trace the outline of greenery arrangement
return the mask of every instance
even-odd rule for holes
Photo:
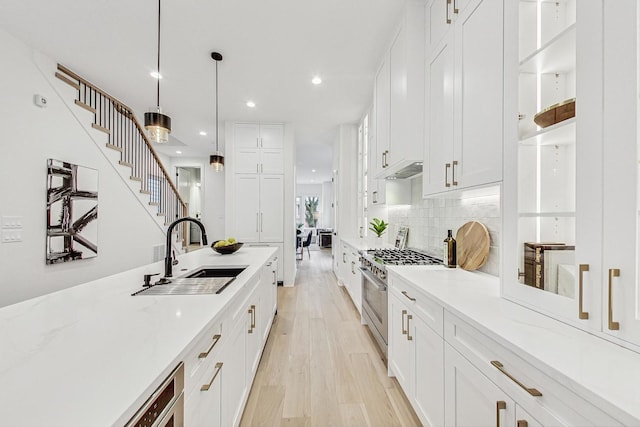
[[[370,223],[371,227],[369,227],[370,230],[376,233],[377,237],[381,237],[384,233],[388,225],[385,221],[378,218],[373,218],[371,222]]]
[[[319,201],[318,197],[307,197],[305,200],[305,219],[308,227],[313,228],[317,225],[317,218],[316,214]]]

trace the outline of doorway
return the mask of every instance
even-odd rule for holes
[[[176,168],[176,183],[179,195],[187,205],[187,210],[188,216],[201,220],[202,211],[201,174],[201,167],[187,167],[181,166]],[[187,230],[187,234],[186,238],[187,246],[195,245],[199,247],[201,238],[201,232],[198,226],[190,222]]]

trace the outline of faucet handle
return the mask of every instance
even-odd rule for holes
[[[150,287],[151,285],[150,283],[151,277],[155,276],[160,275],[160,273],[157,273],[153,274],[145,274],[144,277],[144,282],[143,287]]]

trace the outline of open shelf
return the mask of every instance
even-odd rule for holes
[[[575,52],[576,40],[576,27],[575,22],[546,43],[539,49],[535,51],[523,59],[520,63],[520,73],[562,73],[576,69],[576,56]]]
[[[543,145],[565,145],[575,143],[576,127],[576,117],[571,118],[534,132],[523,135],[520,140],[520,144],[525,145],[534,145],[538,144]]]

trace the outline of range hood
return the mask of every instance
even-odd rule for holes
[[[402,160],[391,165],[374,177],[380,179],[394,180],[397,179],[409,179],[420,175],[423,171],[423,161],[415,160]]]

